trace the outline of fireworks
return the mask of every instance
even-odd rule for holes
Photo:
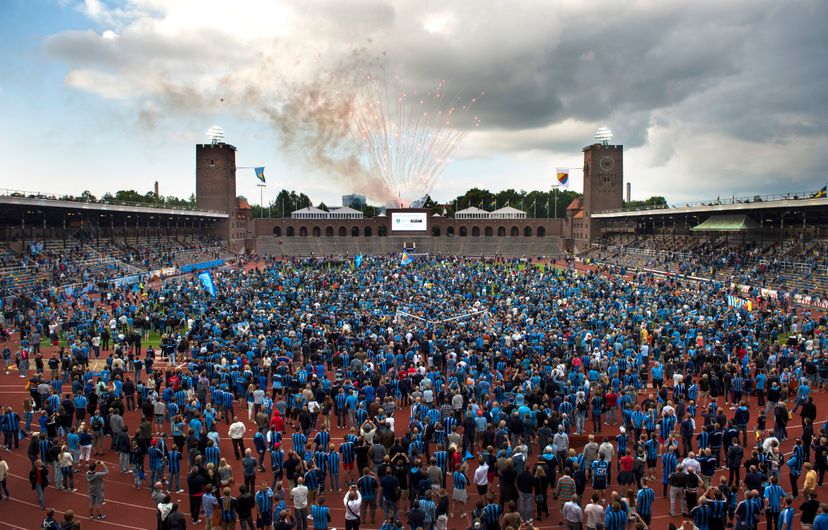
[[[478,98],[474,97],[464,103],[459,94],[448,98],[444,95],[446,84],[443,80],[434,89],[422,95],[416,91],[408,92],[402,88],[390,89],[387,84],[380,85],[375,78],[369,77],[354,101],[352,116],[352,135],[363,145],[365,165],[373,178],[379,179],[406,204],[429,193],[463,139],[473,128],[479,126],[479,118],[469,115]]]

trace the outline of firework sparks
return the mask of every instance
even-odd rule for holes
[[[354,102],[352,117],[352,134],[363,146],[366,165],[373,177],[381,180],[406,203],[421,198],[430,192],[461,142],[472,128],[479,126],[479,119],[474,115],[470,121],[466,115],[477,100],[477,96],[464,103],[459,94],[449,99],[444,96],[446,81],[441,81],[434,90],[419,95],[416,90],[410,93],[400,88],[392,91],[387,84],[381,84],[370,76]]]

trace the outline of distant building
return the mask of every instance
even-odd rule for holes
[[[291,212],[291,219],[363,219],[363,212],[346,207],[335,208],[328,212],[312,206]]]
[[[491,212],[472,206],[471,207],[455,212],[455,219],[526,219],[526,213],[525,212],[515,208],[507,206]]]
[[[365,195],[355,194],[342,195],[342,206],[348,208],[359,210],[365,207],[367,203]]]

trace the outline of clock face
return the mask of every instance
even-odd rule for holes
[[[609,156],[605,156],[600,159],[600,165],[601,169],[608,172],[613,170],[615,166],[615,163],[613,158]]]

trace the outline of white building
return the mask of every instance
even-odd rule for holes
[[[313,206],[309,206],[295,211],[291,213],[291,218],[296,219],[362,219],[364,214],[360,211],[345,207],[334,208],[329,213]]]
[[[492,212],[486,211],[473,206],[459,211],[455,213],[455,219],[526,219],[526,213],[518,209],[508,206],[496,210]]]
[[[515,208],[508,206],[492,211],[489,217],[491,219],[526,219],[527,216],[525,212]]]

